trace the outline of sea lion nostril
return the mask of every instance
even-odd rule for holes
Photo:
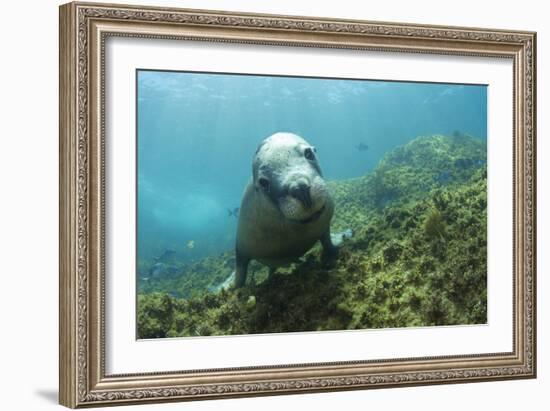
[[[299,200],[306,208],[310,208],[312,206],[312,202],[310,190],[310,185],[304,181],[301,181],[292,185],[290,189],[290,195],[295,198]]]

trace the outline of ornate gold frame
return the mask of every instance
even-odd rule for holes
[[[524,32],[327,19],[83,3],[70,3],[60,7],[60,403],[69,407],[96,406],[157,401],[207,399],[272,394],[280,394],[522,378],[536,377],[535,200],[535,103],[536,35],[532,32]],[[105,39],[110,36],[121,36],[249,43],[264,45],[302,46],[499,57],[514,60],[514,118],[514,348],[512,352],[470,356],[425,358],[281,366],[132,375],[105,375],[104,367],[104,183],[103,76]]]

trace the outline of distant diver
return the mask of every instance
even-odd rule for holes
[[[239,211],[240,207],[235,207],[235,208],[231,210],[232,209],[227,209],[228,215],[228,217],[233,217],[238,218]]]
[[[355,146],[356,149],[361,152],[367,151],[369,148],[369,146],[363,142],[360,142],[359,144]]]

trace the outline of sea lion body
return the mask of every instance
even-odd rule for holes
[[[243,206],[239,220],[237,239],[237,249],[242,253],[270,267],[275,268],[289,263],[300,257],[314,245],[328,229],[332,216],[334,207],[332,199],[328,198],[325,206],[325,210],[316,222],[307,224],[291,221],[282,217],[280,211],[255,190],[253,184],[249,182],[243,198]]]
[[[315,153],[316,149],[299,136],[289,133],[276,133],[263,141],[258,148],[253,161],[253,177],[246,187],[240,207],[236,246],[236,260],[235,287],[241,287],[246,281],[248,262],[253,259],[274,269],[296,260],[309,250],[317,241],[321,241],[325,255],[332,256],[337,252],[330,239],[330,223],[334,209],[334,204],[327,190]]]

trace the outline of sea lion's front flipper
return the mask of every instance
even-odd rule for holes
[[[275,273],[277,270],[277,268],[275,267],[269,267],[268,275],[268,279],[272,277]]]
[[[330,232],[330,228],[321,236],[320,241],[322,245],[323,249],[323,259],[327,260],[331,260],[335,258],[338,254],[338,250],[336,246],[334,245],[332,241]]]
[[[236,253],[236,263],[235,280],[234,284],[235,288],[241,288],[245,284],[247,276],[247,271],[250,260],[249,258],[244,256],[237,250]]]

